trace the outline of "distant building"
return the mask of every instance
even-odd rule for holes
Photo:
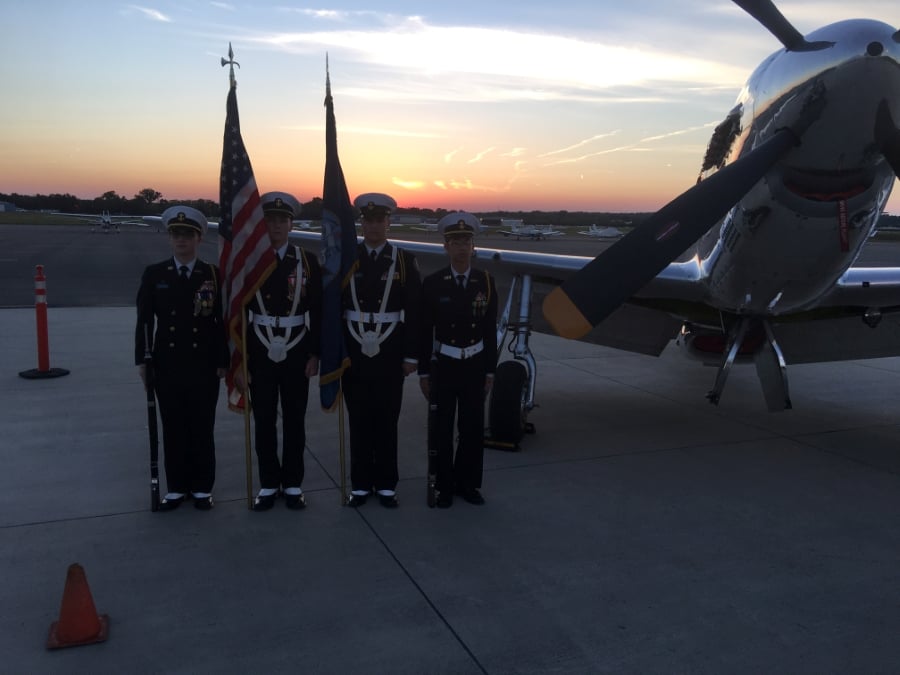
[[[414,215],[392,214],[391,217],[391,223],[399,225],[417,225],[422,223],[421,217]]]
[[[0,212],[13,212],[17,211],[17,207],[13,203],[9,202],[0,201]]]

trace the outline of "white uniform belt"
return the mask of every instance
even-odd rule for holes
[[[437,347],[436,352],[454,359],[461,360],[473,357],[484,350],[484,344],[481,340],[476,343],[467,347],[456,347],[442,343],[437,343]]]
[[[346,309],[343,316],[347,320],[373,324],[392,323],[404,321],[404,311],[386,312],[361,312],[351,309]]]
[[[250,317],[253,324],[261,326],[268,326],[276,328],[291,328],[305,325],[305,319],[304,315],[283,316],[275,316],[256,314],[251,312]]]

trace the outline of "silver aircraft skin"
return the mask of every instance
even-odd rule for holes
[[[601,320],[584,339],[626,350],[658,356],[672,342],[706,364],[719,366],[716,381],[707,398],[717,404],[733,362],[754,360],[769,410],[791,408],[785,364],[900,355],[900,267],[853,267],[862,247],[873,232],[900,169],[900,30],[880,21],[856,19],[830,24],[794,41],[782,37],[791,26],[778,14],[788,29],[759,20],[786,45],[763,61],[748,79],[732,109],[713,134],[701,170],[701,182],[751,152],[779,130],[799,128],[798,141],[687,250]],[[475,258],[514,273],[521,279],[519,324],[528,319],[532,278],[559,284],[579,274],[592,258],[478,248]],[[528,349],[526,329],[520,329],[514,356],[527,364],[529,385],[525,411],[533,404],[535,366]],[[734,0],[751,14],[778,10],[767,0]],[[400,244],[420,255],[443,254],[441,245],[407,242]],[[629,234],[613,244],[604,260],[615,260],[615,249]],[[812,107],[817,110],[811,122],[798,122]],[[591,293],[600,296],[607,290],[593,285]],[[504,321],[510,321],[508,302]]]

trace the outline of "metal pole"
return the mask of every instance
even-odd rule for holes
[[[344,410],[342,389],[342,385],[339,380],[338,403],[339,435],[339,462],[340,478],[341,504],[346,506],[347,500],[346,471],[345,446],[344,419]]]
[[[242,307],[242,319],[241,323],[242,337],[242,361],[241,368],[244,382],[243,403],[245,439],[246,483],[246,491],[248,508],[252,510],[253,504],[253,499],[252,495],[253,487],[253,474],[250,423],[251,404],[249,392],[249,382],[247,358],[246,331],[246,312]]]

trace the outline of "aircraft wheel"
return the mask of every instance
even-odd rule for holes
[[[525,431],[525,403],[527,392],[527,371],[525,366],[518,361],[508,360],[498,364],[490,396],[489,411],[489,427],[491,440],[503,443],[517,445]]]

